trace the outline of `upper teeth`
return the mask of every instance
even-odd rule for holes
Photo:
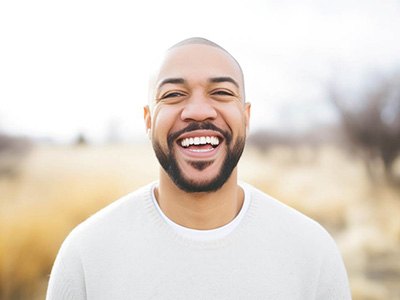
[[[219,141],[218,137],[211,136],[201,136],[203,137],[186,138],[182,139],[181,144],[184,147],[188,147],[191,145],[201,145],[210,144],[214,146],[215,146],[219,145]]]

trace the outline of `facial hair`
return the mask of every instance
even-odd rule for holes
[[[220,189],[230,177],[242,154],[245,144],[245,137],[238,137],[232,147],[232,135],[227,131],[221,129],[209,122],[200,123],[194,122],[191,123],[185,128],[181,130],[170,134],[167,139],[168,145],[168,151],[164,151],[158,141],[153,138],[153,147],[156,156],[160,164],[177,187],[188,193],[210,192],[214,192]],[[178,136],[186,132],[194,131],[195,130],[212,130],[217,131],[224,136],[226,151],[226,156],[217,175],[213,178],[209,180],[197,181],[192,178],[186,178],[178,165],[173,148],[173,144]],[[206,162],[189,162],[193,167],[200,171],[208,167],[213,163],[208,161]]]

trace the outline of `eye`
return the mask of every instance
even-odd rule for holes
[[[211,93],[212,95],[223,96],[232,96],[236,95],[232,92],[228,90],[219,90],[221,89],[213,91]]]
[[[172,92],[168,92],[163,95],[162,96],[160,99],[164,99],[171,98],[181,97],[185,95],[185,94],[181,92],[174,91]]]

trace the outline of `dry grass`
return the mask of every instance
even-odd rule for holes
[[[55,147],[43,146],[37,147],[27,160],[20,176],[14,179],[0,178],[0,299],[42,299],[45,291],[49,272],[60,244],[70,230],[88,216],[120,196],[157,178],[157,164],[149,145],[95,147]],[[399,299],[400,295],[400,217],[400,192],[384,186],[371,187],[359,161],[347,157],[337,150],[330,148],[320,149],[317,153],[305,148],[295,153],[282,147],[263,155],[253,149],[247,149],[240,164],[240,177],[321,222],[335,237],[343,254],[350,277],[354,299]]]
[[[349,275],[354,300],[383,300],[400,299],[400,191],[382,184],[373,186],[369,181],[361,161],[347,155],[334,148],[324,148],[317,151],[306,148],[302,149],[295,153],[286,148],[277,148],[266,155],[252,149],[248,149],[241,164],[241,176],[261,189],[318,221],[326,227],[335,238],[343,255]]]

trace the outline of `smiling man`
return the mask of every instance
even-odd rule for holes
[[[74,229],[62,245],[53,268],[46,299],[286,299],[350,299],[348,280],[341,257],[333,240],[319,224],[245,183],[237,183],[237,164],[243,151],[249,124],[250,104],[245,99],[243,74],[240,65],[228,52],[213,42],[200,38],[191,38],[178,43],[168,50],[155,78],[149,105],[144,108],[145,124],[160,166],[159,180],[120,199],[93,216]]]

